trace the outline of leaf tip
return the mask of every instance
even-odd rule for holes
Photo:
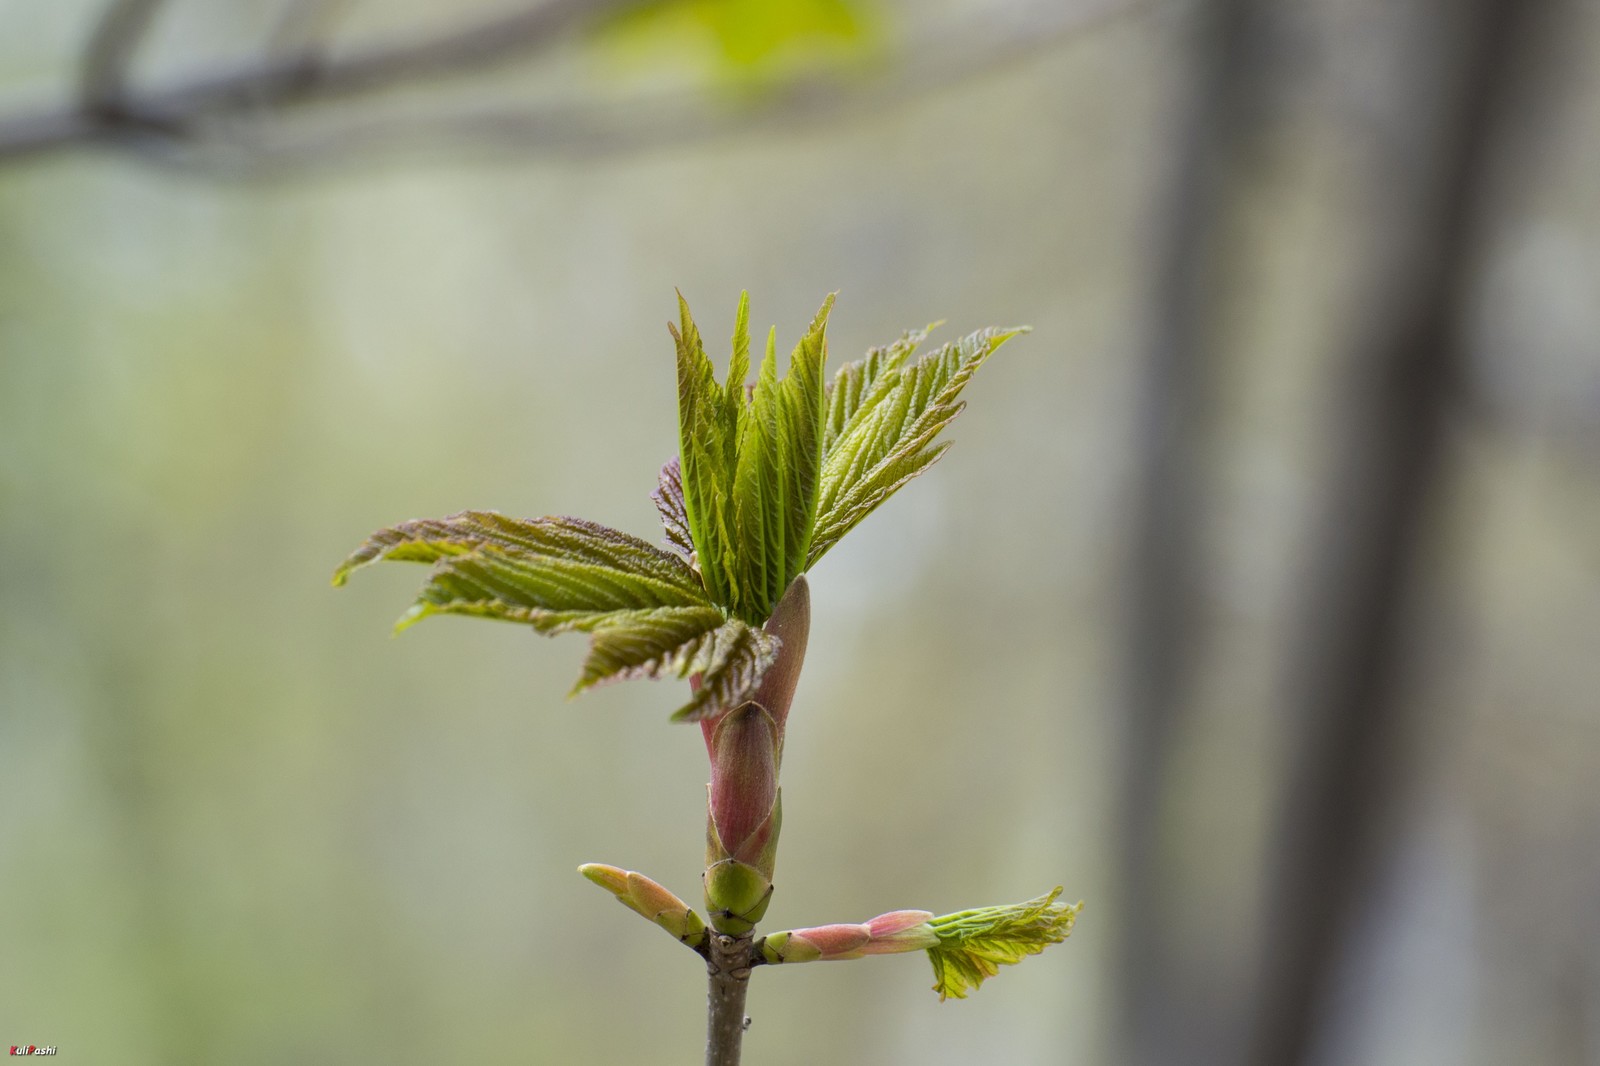
[[[391,636],[398,636],[402,633],[433,613],[431,605],[419,602],[411,606],[395,623],[391,632]]]

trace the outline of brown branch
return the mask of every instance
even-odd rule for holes
[[[634,0],[547,0],[499,17],[414,39],[370,45],[333,59],[308,63],[306,54],[272,54],[246,64],[204,74],[166,88],[134,93],[121,80],[159,0],[118,0],[107,13],[86,52],[81,100],[0,119],[0,162],[92,142],[114,140],[151,125],[176,130],[208,117],[271,108],[292,109],[465,71],[480,71],[528,56],[613,13]],[[109,99],[114,104],[107,115],[99,105]]]

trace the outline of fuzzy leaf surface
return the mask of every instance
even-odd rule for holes
[[[397,626],[402,629],[432,614],[457,614],[530,624],[543,634],[572,630],[588,631],[608,622],[622,621],[633,614],[661,608],[696,608],[716,612],[702,591],[644,573],[563,557],[527,554],[490,545],[469,553],[442,557],[435,564],[414,605]]]
[[[429,563],[490,548],[521,556],[536,556],[627,572],[648,580],[674,587],[695,598],[692,602],[707,602],[700,580],[684,560],[629,534],[586,520],[562,516],[520,520],[489,511],[468,511],[438,519],[414,519],[375,532],[335,570],[333,584],[343,585],[352,571],[381,560]]]
[[[575,518],[514,519],[491,512],[466,512],[445,518],[409,521],[374,533],[335,571],[334,584],[342,584],[353,570],[380,560],[431,562],[434,566],[413,607],[400,620],[401,629],[435,612],[460,614],[526,623],[545,633],[571,629],[588,630],[609,621],[654,619],[658,625],[668,620],[687,639],[690,625],[703,631],[721,624],[722,613],[709,601],[697,575],[684,559],[617,530]]]
[[[722,612],[714,607],[665,607],[612,615],[593,627],[590,648],[579,679],[572,691],[574,695],[592,686],[618,680],[641,678],[686,677],[694,663],[716,638],[716,631],[726,622]]]

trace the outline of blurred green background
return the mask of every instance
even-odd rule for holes
[[[563,701],[584,649],[509,627],[446,618],[389,638],[422,572],[383,568],[334,593],[331,567],[373,527],[470,507],[588,517],[656,540],[649,490],[676,445],[672,348],[664,326],[681,287],[720,361],[740,288],[786,349],[832,289],[831,366],[936,318],[949,337],[984,325],[1032,324],[977,377],[950,455],[853,533],[814,573],[812,650],[790,723],[775,928],[1026,898],[1059,883],[1088,905],[1071,939],[958,1003],[937,1003],[921,956],[757,973],[745,1054],[751,1063],[1094,1063],[1111,1054],[1116,905],[1114,691],[1141,307],[1185,33],[1172,9],[1154,5],[1019,51],[956,81],[796,124],[756,121],[732,135],[604,153],[491,151],[446,144],[271,176],[211,173],[102,147],[0,165],[0,1044],[57,1044],[61,1061],[125,1066],[281,1062],[694,1063],[701,1053],[704,987],[699,964],[575,875],[586,860],[639,869],[691,897],[699,874],[706,769],[698,731],[666,722],[680,692],[634,683]],[[1600,197],[1600,84],[1595,9],[1576,5],[1558,109],[1529,139],[1536,158],[1497,231],[1473,414],[1463,417],[1417,696],[1431,709],[1402,852],[1351,969],[1338,1062],[1600,1063],[1600,655]],[[1364,194],[1348,158],[1366,104],[1335,91],[1362,74],[1318,70],[1302,92],[1264,95],[1275,123],[1251,154],[1242,213],[1254,284],[1230,311],[1204,511],[1204,681],[1176,769],[1182,800],[1166,850],[1188,871],[1177,938],[1246,946],[1277,740],[1271,661],[1291,601],[1327,399]],[[702,86],[729,106],[797,65],[898,63],[897,40],[1008,9],[944,5],[822,5],[746,42],[737,30],[761,5],[654,14],[457,92],[498,98]],[[69,91],[77,52],[100,5],[0,0],[0,88],[28,106]],[[271,18],[261,5],[172,3],[134,72],[149,82],[245,56]],[[342,33],[382,35],[447,18],[422,4],[357,6]],[[1313,12],[1309,40],[1358,39],[1372,27]],[[1223,989],[1238,973],[1203,954]]]

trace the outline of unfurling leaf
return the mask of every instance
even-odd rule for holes
[[[732,512],[733,488],[744,376],[748,371],[748,336],[743,330],[736,330],[728,389],[720,388],[685,299],[679,294],[680,326],[669,328],[676,344],[679,403],[680,465],[685,514],[705,588],[714,602],[730,607],[738,596],[735,530]],[[740,323],[747,318],[748,295],[741,297]]]
[[[780,643],[778,638],[737,619],[730,619],[711,634],[712,639],[697,650],[687,672],[701,675],[692,699],[672,715],[674,721],[696,721],[715,718],[737,707],[751,697],[763,676],[776,659]]]
[[[926,333],[910,333],[888,348],[874,351],[866,360],[841,368],[831,385],[818,507],[806,568],[815,563],[843,536],[889,496],[937,461],[949,443],[934,445],[935,436],[964,408],[957,396],[989,354],[1026,329],[982,330],[904,365]]]
[[[700,590],[650,574],[555,556],[534,555],[488,546],[471,553],[441,557],[435,564],[417,600],[398,625],[403,628],[435,613],[461,614],[529,624],[542,633],[592,629],[607,622],[621,621],[636,612],[672,607],[713,609]]]
[[[686,677],[698,656],[715,640],[715,631],[726,622],[721,612],[714,607],[669,607],[619,614],[593,627],[589,654],[572,694],[609,681],[641,678]]]
[[[896,373],[904,362],[940,323],[932,323],[924,330],[908,331],[890,345],[871,349],[865,357],[843,365],[827,386],[824,453],[832,451],[839,436],[857,410],[864,406],[871,407],[882,395],[882,391],[893,386],[897,380]]]
[[[786,590],[804,568],[815,515],[822,448],[823,385],[822,372],[826,354],[825,326],[834,298],[829,295],[791,356],[785,377],[778,379],[775,335],[770,333],[751,403],[742,413],[735,476],[734,514],[739,546],[740,584],[747,601],[730,605],[736,614],[751,622],[764,622]]]
[[[440,519],[415,519],[375,532],[336,569],[333,584],[343,585],[352,571],[378,561],[432,562],[493,547],[513,555],[542,557],[622,572],[678,588],[696,603],[708,603],[700,580],[683,560],[629,534],[586,520],[562,516],[520,520],[489,511],[466,511]]]
[[[1064,904],[1056,902],[1063,889],[1058,886],[1052,892],[1024,903],[1007,906],[974,909],[932,919],[930,924],[939,941],[927,950],[937,979],[934,988],[943,1000],[948,997],[965,998],[967,991],[998,973],[999,966],[1013,964],[1067,938],[1082,904]]]
[[[785,376],[778,378],[775,338],[771,333],[754,389],[743,383],[749,369],[748,294],[743,294],[738,308],[728,380],[719,387],[687,305],[680,296],[680,325],[672,330],[678,351],[680,445],[679,490],[684,520],[707,591],[714,601],[748,623],[760,626],[806,564],[815,520],[823,438],[823,366],[826,354],[825,328],[833,297],[829,296],[791,356]],[[671,542],[679,520],[666,469],[656,498]]]
[[[661,468],[658,487],[650,496],[655,503],[663,525],[667,545],[693,564],[695,550],[686,512],[679,459],[675,457]]]
[[[718,634],[729,624],[723,611],[709,600],[698,576],[685,559],[618,531],[573,518],[512,519],[490,512],[467,512],[443,519],[410,521],[375,533],[335,572],[334,584],[342,584],[350,571],[381,559],[434,563],[416,602],[398,624],[401,629],[433,613],[461,614],[529,624],[542,634],[573,630],[593,632],[590,652],[573,693],[614,678],[688,676],[720,665],[726,678],[717,689],[696,696],[692,707],[720,708],[722,698],[737,698],[754,686],[771,657],[753,646],[742,653],[736,632]]]

